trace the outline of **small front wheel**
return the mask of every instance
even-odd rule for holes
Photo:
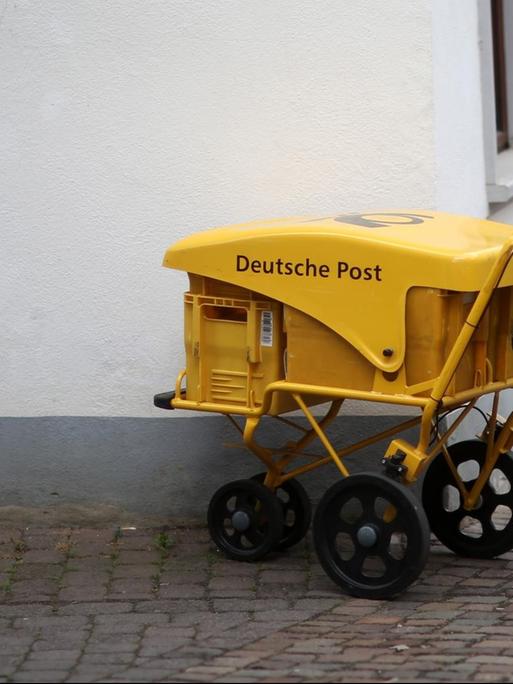
[[[283,531],[283,511],[279,500],[268,488],[253,480],[238,480],[224,485],[212,497],[208,510],[208,525],[211,537],[219,549],[229,558],[241,561],[258,561],[279,544]]]
[[[318,506],[314,519],[314,543],[321,564],[330,578],[350,595],[371,599],[388,599],[400,593],[419,577],[425,565],[429,551],[430,535],[428,522],[424,512],[413,494],[408,488],[380,475],[368,474],[356,474],[334,484],[323,496]]]

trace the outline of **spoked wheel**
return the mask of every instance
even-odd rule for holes
[[[483,489],[475,509],[468,511],[463,507],[463,500],[444,456],[441,452],[428,467],[424,480],[422,496],[424,507],[433,532],[442,543],[458,555],[469,557],[488,558],[499,556],[513,548],[513,459],[510,454],[501,454],[489,479]],[[478,477],[485,462],[487,446],[483,441],[471,440],[454,444],[447,449],[468,492]]]
[[[284,524],[282,536],[275,548],[279,550],[284,550],[291,547],[301,541],[308,531],[311,521],[312,514],[310,501],[307,493],[303,486],[295,479],[291,479],[286,481],[276,488],[275,493],[282,507]],[[261,473],[251,478],[258,482],[263,483],[267,473]]]
[[[283,514],[280,502],[270,490],[253,480],[239,480],[224,485],[212,497],[208,511],[208,527],[213,541],[228,558],[244,561],[253,561],[262,558],[279,543],[283,532]]]
[[[338,482],[327,491],[319,503],[314,520],[314,542],[321,565],[332,580],[348,593],[354,596],[373,599],[390,598],[407,588],[421,573],[425,565],[429,550],[429,526],[424,512],[412,493],[405,487],[385,477],[372,474],[357,474]]]

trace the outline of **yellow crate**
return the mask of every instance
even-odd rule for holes
[[[410,387],[430,381],[434,382],[440,374],[446,359],[476,297],[476,293],[451,292],[439,289],[414,287],[408,291],[406,300],[405,317],[406,346],[405,351],[405,374],[406,386]],[[457,391],[473,388],[476,375],[476,362],[475,345],[478,331],[476,331],[469,346],[463,356],[447,391],[448,396]],[[479,336],[487,340],[487,325],[480,325]],[[479,368],[483,375],[486,371],[484,361]],[[429,389],[419,394],[429,396]]]
[[[281,304],[272,301],[194,294],[189,292],[184,295],[185,313],[185,339],[187,374],[187,400],[250,407],[260,405],[265,388],[270,382],[283,377]]]
[[[406,303],[406,347],[405,362],[407,386],[437,379],[478,294],[422,288],[410,288]],[[513,305],[512,288],[508,287],[495,291],[489,309],[485,312],[466,349],[446,391],[448,396],[496,381],[504,381],[513,374],[512,324],[513,318]]]

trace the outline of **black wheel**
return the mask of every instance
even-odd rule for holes
[[[243,561],[253,561],[262,558],[279,543],[283,530],[283,512],[279,501],[271,491],[254,480],[239,480],[224,485],[212,497],[208,511],[208,527],[213,541],[228,558]]]
[[[312,513],[310,501],[307,493],[303,486],[295,479],[291,479],[286,481],[276,488],[275,494],[279,500],[282,507],[284,524],[282,536],[275,548],[278,550],[284,550],[291,547],[301,541],[308,531],[311,521]],[[261,473],[251,478],[258,482],[263,483],[267,473]]]
[[[425,565],[429,550],[429,525],[420,504],[409,489],[383,476],[363,473],[351,476],[333,485],[324,495],[319,504],[314,519],[314,542],[320,562],[328,576],[348,593],[354,596],[373,599],[383,599],[390,598],[406,589],[421,573]]]
[[[485,486],[474,510],[468,511],[463,507],[463,501],[452,474],[442,452],[429,465],[424,479],[422,495],[423,505],[433,532],[442,543],[458,555],[469,557],[488,558],[499,556],[513,548],[513,457],[509,454],[501,454],[489,479]],[[468,491],[477,479],[485,461],[487,446],[483,441],[469,440],[450,445],[448,451]]]

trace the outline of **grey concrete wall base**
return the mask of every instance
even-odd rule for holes
[[[230,480],[250,476],[263,470],[256,458],[246,450],[231,447],[241,438],[225,418],[213,417],[134,418],[49,417],[45,418],[0,418],[0,523],[101,524],[109,523],[126,524],[200,523],[204,521],[209,499],[217,487]],[[340,416],[329,432],[336,446],[349,444],[400,422],[402,416]],[[301,478],[315,502],[336,478],[339,472],[331,465]],[[353,471],[376,469],[388,440],[347,459]],[[290,430],[275,421],[264,419],[259,436],[262,442],[277,446],[292,438]],[[406,438],[415,439],[415,431],[408,431]]]

